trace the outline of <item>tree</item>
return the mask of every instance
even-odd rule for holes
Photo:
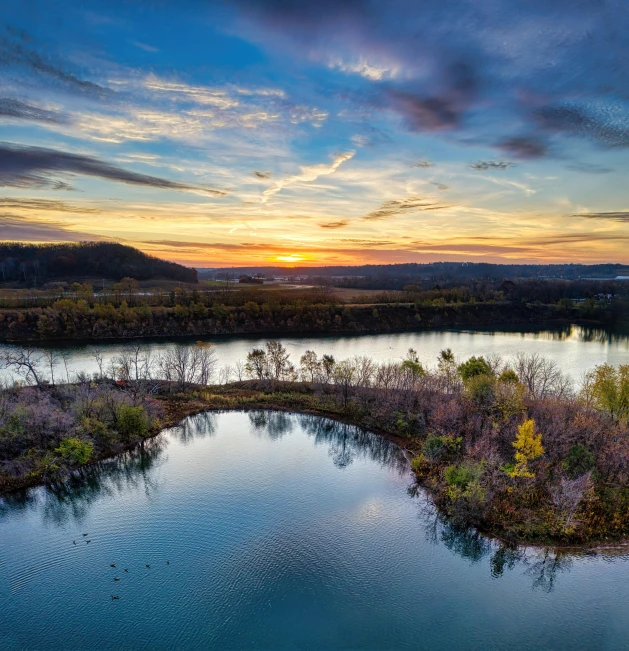
[[[64,461],[70,465],[79,465],[87,463],[93,452],[94,446],[91,441],[84,441],[75,437],[70,437],[62,440],[59,446],[54,450]]]
[[[41,373],[42,356],[33,348],[23,348],[25,349],[15,350],[10,349],[5,351],[0,358],[0,360],[5,368],[14,370],[17,374],[22,376],[28,382],[33,381],[37,386],[41,385],[40,373]]]
[[[247,358],[245,366],[245,370],[250,377],[254,377],[260,380],[266,379],[268,366],[266,352],[262,349],[254,349],[247,354]]]
[[[544,449],[542,445],[542,433],[535,435],[535,421],[529,418],[518,427],[518,433],[515,440],[512,444],[516,450],[515,457],[515,464],[509,473],[512,477],[527,477],[531,478],[535,476],[528,468],[528,462],[540,457],[544,454]]]
[[[326,354],[322,356],[321,362],[321,366],[325,382],[329,383],[333,377],[334,368],[336,364],[334,357]]]
[[[273,379],[278,380],[289,379],[293,379],[294,373],[294,369],[289,361],[290,355],[284,346],[280,342],[274,341],[269,341],[266,345],[266,355],[269,373]]]
[[[300,358],[300,370],[302,378],[303,379],[312,383],[316,382],[319,377],[321,370],[321,364],[315,352],[308,349]]]
[[[487,362],[482,356],[476,357],[473,356],[463,363],[458,366],[458,371],[464,382],[481,375],[494,376],[491,368]]]
[[[598,410],[608,414],[614,421],[629,421],[629,365],[622,365],[616,368],[608,364],[598,365],[593,371],[586,375],[582,395],[586,402]]]

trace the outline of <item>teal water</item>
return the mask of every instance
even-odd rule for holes
[[[93,467],[56,492],[41,487],[11,495],[0,502],[0,649],[117,649],[629,649],[629,558],[619,555],[567,556],[544,551],[506,549],[472,532],[456,531],[440,520],[421,491],[414,490],[406,461],[399,450],[375,435],[322,418],[272,412],[232,412],[194,416],[139,449]]]

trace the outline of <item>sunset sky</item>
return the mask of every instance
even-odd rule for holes
[[[621,1],[507,0],[339,0],[295,1],[109,0],[3,0],[0,45],[0,239],[42,242],[111,239],[193,266],[390,263],[453,260],[502,262],[629,262],[629,3]]]

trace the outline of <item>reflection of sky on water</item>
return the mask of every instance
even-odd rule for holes
[[[298,364],[300,356],[308,349],[314,350],[319,354],[332,354],[337,360],[357,355],[367,355],[378,361],[402,359],[410,347],[418,351],[421,361],[433,366],[440,351],[445,348],[451,348],[459,358],[464,359],[470,356],[496,354],[509,358],[520,352],[536,353],[554,360],[576,381],[597,364],[608,363],[615,365],[629,363],[629,333],[615,333],[601,329],[567,326],[555,329],[542,329],[524,332],[514,329],[489,330],[427,331],[370,335],[275,338],[285,343],[294,364]],[[103,353],[106,366],[124,348],[135,344],[127,342],[83,344],[68,343],[63,349],[71,352],[68,367],[71,376],[80,371],[95,373],[99,369],[93,355],[98,351]],[[248,352],[255,347],[262,347],[271,337],[210,338],[203,338],[214,343],[219,367],[232,366],[245,360]],[[172,341],[145,341],[140,344],[155,357],[172,345]],[[57,377],[66,377],[62,364],[56,372]],[[0,369],[0,377],[9,377],[8,371]]]
[[[421,490],[415,490],[402,451],[380,437],[348,425],[308,415],[257,411],[199,414],[136,449],[89,468],[60,489],[37,488],[12,494],[0,503],[0,536],[5,543],[0,571],[0,606],[6,615],[0,622],[1,648],[55,648],[131,648],[249,646],[254,639],[299,648],[304,638],[324,644],[321,631],[332,632],[337,647],[345,630],[360,640],[385,634],[395,647],[465,648],[505,648],[517,638],[519,648],[621,648],[629,633],[629,626],[623,609],[629,595],[629,565],[623,557],[608,555],[578,556],[533,549],[511,549],[471,531],[454,528],[437,514]],[[111,562],[131,569],[113,589]],[[299,631],[280,625],[284,622],[299,622]],[[119,591],[121,602],[113,606],[110,595]],[[81,533],[89,533],[92,544],[85,544]]]

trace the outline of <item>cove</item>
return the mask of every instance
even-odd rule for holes
[[[236,411],[193,416],[134,450],[86,469],[57,491],[41,487],[6,495],[0,503],[0,648],[7,649],[484,649],[626,649],[629,638],[629,559],[621,554],[569,555],[540,549],[512,550],[468,530],[454,530],[435,513],[428,498],[416,488],[401,450],[382,438],[350,425],[315,416],[269,411]]]

